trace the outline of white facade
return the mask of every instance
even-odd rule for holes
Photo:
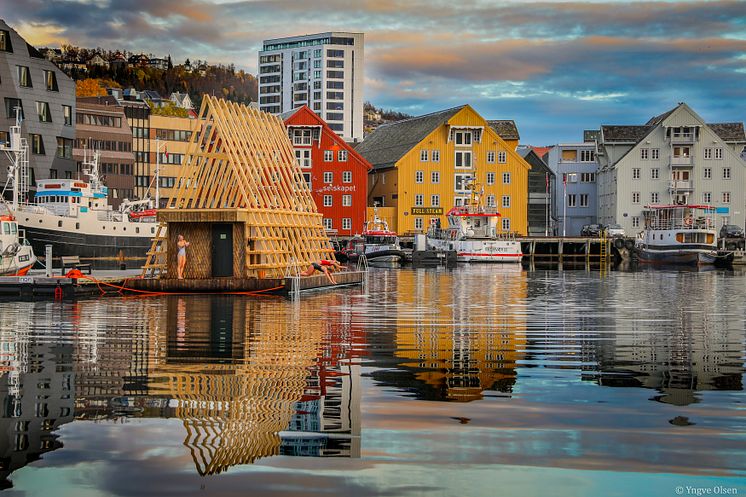
[[[364,35],[360,33],[329,32],[317,34],[266,40],[259,54],[259,105],[262,110],[276,115],[306,105],[323,118],[333,130],[347,141],[361,141],[363,137],[363,89]]]
[[[643,229],[642,210],[651,204],[675,204],[708,205],[718,209],[718,225],[735,224],[743,227],[746,220],[746,163],[741,156],[746,140],[742,123],[726,123],[708,124],[684,103],[640,126],[602,126],[597,145],[598,175],[598,222],[605,224],[618,223],[623,226],[627,235],[632,236]]]

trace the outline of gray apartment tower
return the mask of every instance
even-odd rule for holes
[[[333,130],[347,141],[361,141],[363,137],[363,85],[364,35],[360,33],[328,32],[324,33],[265,40],[259,55],[259,108],[275,115],[306,105],[325,120]]]
[[[0,97],[4,106],[0,111],[0,142],[7,144],[9,127],[15,125],[17,107],[23,112],[22,137],[27,139],[29,147],[30,185],[33,189],[36,180],[52,178],[72,178],[76,171],[76,164],[72,154],[75,135],[75,82],[29,44],[0,18]],[[5,184],[9,162],[3,153],[0,157],[0,181]]]

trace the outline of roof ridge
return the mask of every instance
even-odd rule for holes
[[[457,109],[459,110],[467,106],[469,104],[462,104],[462,105],[429,113],[400,120],[396,121],[389,122],[379,126],[376,129],[393,125],[398,124],[410,122],[429,117],[439,114],[446,113]]]

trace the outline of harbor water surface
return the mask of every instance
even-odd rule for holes
[[[91,299],[74,302],[0,302],[1,372],[0,483],[8,495],[52,496],[235,495],[409,495],[634,496],[695,495],[698,488],[712,493],[746,495],[746,396],[743,389],[746,333],[746,274],[738,271],[526,271],[517,266],[482,265],[451,270],[372,269],[367,287],[306,294],[300,300],[210,295]]]

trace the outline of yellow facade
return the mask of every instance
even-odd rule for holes
[[[155,186],[154,179],[157,165],[160,171],[160,181],[159,190],[161,207],[167,205],[168,199],[176,193],[176,181],[179,176],[181,165],[186,156],[191,132],[199,129],[200,120],[191,118],[151,115],[150,120],[150,131],[148,179],[149,193],[151,198],[155,199]],[[160,152],[159,165],[157,162],[156,149]]]
[[[498,227],[501,231],[525,235],[527,231],[528,181],[529,164],[515,151],[516,141],[504,141],[475,110],[467,105],[428,135],[396,162],[395,167],[371,172],[369,180],[369,206],[375,203],[396,209],[396,222],[389,227],[401,234],[426,232],[432,219],[439,218],[443,226],[448,225],[445,215],[453,206],[465,201],[468,197],[464,179],[468,176],[475,176],[484,188],[483,202],[493,201],[502,216],[502,221]],[[461,144],[457,144],[456,133],[471,133],[471,143],[465,144],[466,139],[461,135]],[[470,158],[468,166],[464,157],[469,154]],[[463,164],[458,165],[459,155]]]

